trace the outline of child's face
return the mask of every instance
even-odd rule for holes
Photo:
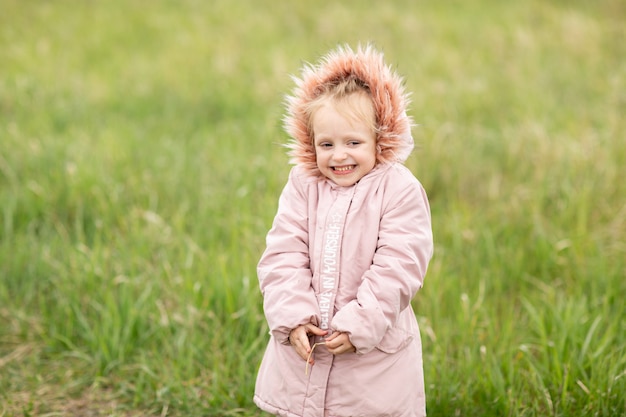
[[[376,161],[376,136],[371,127],[374,123],[374,113],[369,97],[362,94],[356,94],[342,102],[328,101],[315,111],[312,120],[312,124],[317,166],[322,174],[340,186],[352,186],[375,167]],[[345,111],[341,113],[341,106],[358,106],[359,113],[364,115],[370,120],[360,120],[360,118],[347,116]]]

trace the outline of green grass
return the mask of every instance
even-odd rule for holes
[[[422,329],[429,416],[626,416],[626,137],[626,7],[620,0],[577,1],[319,2],[221,1],[93,2],[0,0],[0,416],[189,416],[261,416],[251,401],[256,371],[267,337],[255,270],[288,170],[281,127],[282,97],[292,87],[289,75],[341,42],[373,41],[405,78],[411,97],[418,150],[407,163],[426,188],[431,199],[436,250],[425,284],[414,303]]]

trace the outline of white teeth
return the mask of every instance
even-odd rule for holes
[[[354,166],[346,166],[342,167],[334,167],[335,172],[336,171],[343,172],[348,171],[354,168]]]

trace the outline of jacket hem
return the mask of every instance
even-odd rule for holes
[[[295,414],[287,410],[282,409],[270,404],[263,400],[257,395],[254,395],[253,400],[256,405],[262,410],[280,417],[302,417],[301,415]]]

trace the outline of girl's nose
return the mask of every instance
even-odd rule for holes
[[[333,154],[333,158],[338,161],[343,160],[347,158],[347,154],[345,150],[342,148],[336,148]]]

